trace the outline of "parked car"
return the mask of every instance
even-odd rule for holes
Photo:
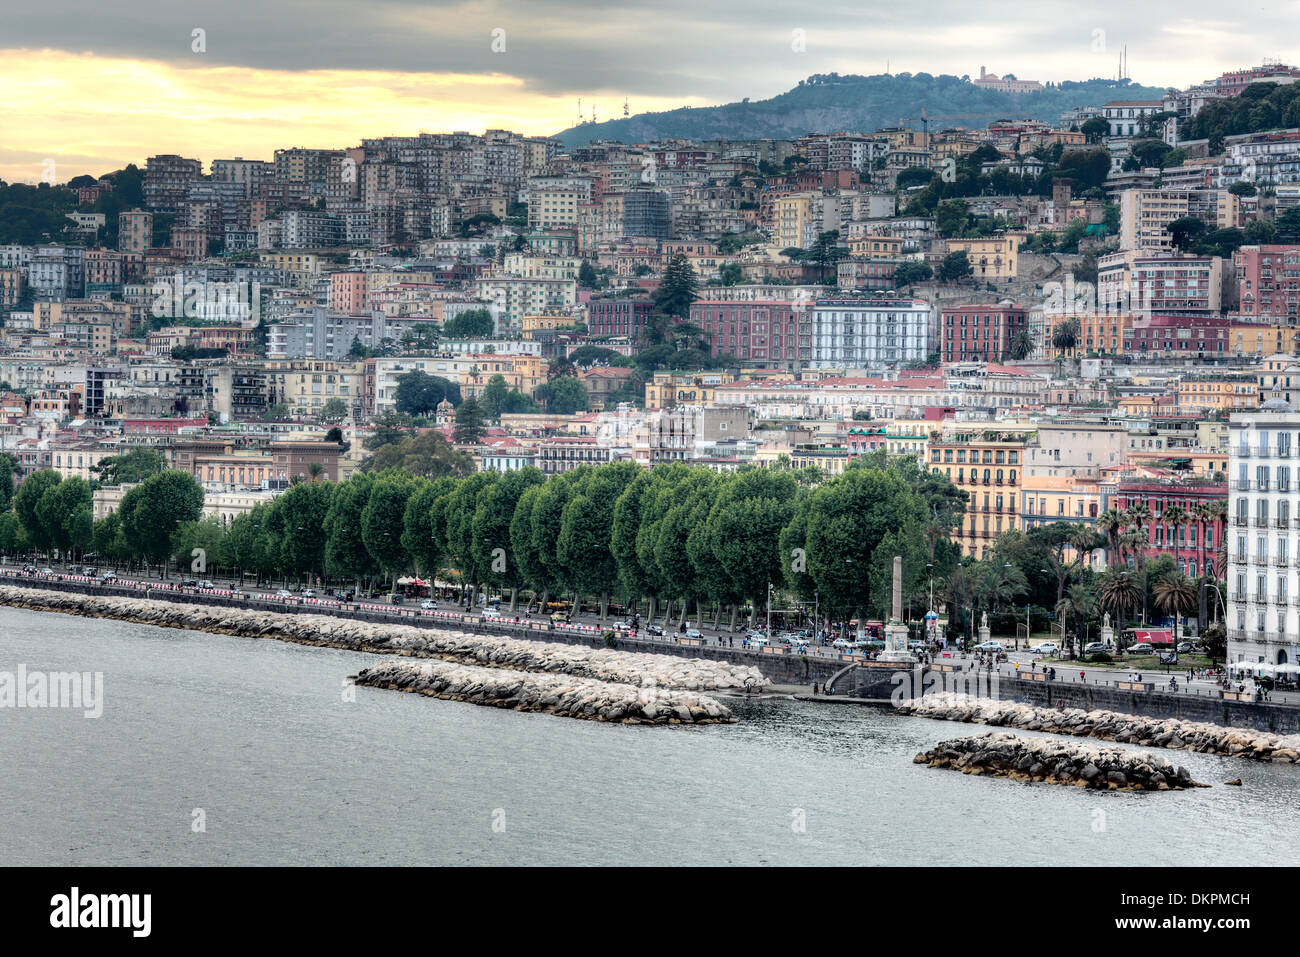
[[[1030,652],[1034,654],[1045,655],[1054,655],[1059,654],[1060,648],[1058,644],[1054,642],[1043,642],[1030,648]]]
[[[1103,653],[1109,654],[1113,654],[1113,646],[1103,642],[1090,642],[1083,647],[1083,654],[1086,656]]]
[[[1005,650],[1002,642],[995,640],[985,641],[974,646],[976,651],[985,652],[995,652],[1000,653]]]
[[[647,624],[646,629],[648,634],[661,637],[664,635],[664,631],[663,627],[657,624]]]
[[[424,599],[421,603],[420,607],[424,610],[436,610],[437,606],[437,602],[432,599]]]
[[[1193,643],[1189,641],[1182,641],[1177,646],[1177,653],[1184,654],[1191,653],[1193,650]]]

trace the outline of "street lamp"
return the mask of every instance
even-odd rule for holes
[[[772,597],[774,589],[773,584],[769,581],[767,585],[767,618],[766,637],[771,641],[771,613]]]

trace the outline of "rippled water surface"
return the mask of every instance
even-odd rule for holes
[[[103,671],[105,707],[98,721],[63,710],[0,709],[0,863],[9,864],[1007,864],[1295,864],[1300,858],[1290,840],[1300,800],[1300,769],[1180,752],[1161,752],[1215,787],[1184,792],[1098,794],[1076,789],[967,776],[911,764],[912,756],[943,739],[983,729],[897,716],[871,708],[807,704],[781,699],[730,702],[742,723],[698,728],[611,726],[346,686],[343,680],[376,657],[357,653],[0,608],[0,670]],[[207,831],[192,831],[195,809],[202,809]],[[1218,786],[1240,776],[1242,788]]]

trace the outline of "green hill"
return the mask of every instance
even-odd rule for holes
[[[557,134],[567,148],[601,138],[631,143],[674,137],[702,140],[771,138],[790,139],[814,132],[871,131],[900,123],[919,128],[922,108],[935,129],[954,126],[981,127],[997,119],[1029,118],[1056,123],[1063,111],[1079,106],[1098,106],[1115,99],[1159,99],[1166,89],[1110,80],[1064,81],[1034,93],[1014,95],[982,89],[955,75],[901,74],[868,76],[827,74],[812,76],[793,89],[766,100],[644,114],[600,123],[585,123]]]

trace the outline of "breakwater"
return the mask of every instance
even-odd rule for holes
[[[897,708],[897,713],[941,720],[974,723],[1106,740],[1137,745],[1241,757],[1255,760],[1294,764],[1300,761],[1300,735],[1282,735],[1241,728],[1229,728],[1209,723],[1144,717],[1138,715],[1098,710],[1040,708],[1008,700],[996,700],[945,692],[902,701]]]
[[[966,774],[999,776],[1027,782],[1042,782],[1104,790],[1180,790],[1191,787],[1206,787],[1193,780],[1189,772],[1160,756],[1118,748],[1108,748],[1042,739],[1026,739],[1008,732],[987,732],[982,734],[941,742],[933,749],[916,755],[912,762],[932,767],[958,770]]]
[[[362,670],[353,680],[356,684],[526,712],[535,712],[596,721],[635,724],[681,724],[734,723],[736,719],[726,707],[708,697],[691,692],[617,683],[567,675],[522,672],[432,661],[386,661]]]
[[[0,586],[0,604],[18,607],[246,637],[261,638],[380,654],[441,659],[483,668],[570,675],[637,687],[744,693],[764,690],[770,683],[753,666],[645,653],[618,651],[398,624],[383,624],[321,615],[280,613],[259,610],[191,604],[170,601]]]

